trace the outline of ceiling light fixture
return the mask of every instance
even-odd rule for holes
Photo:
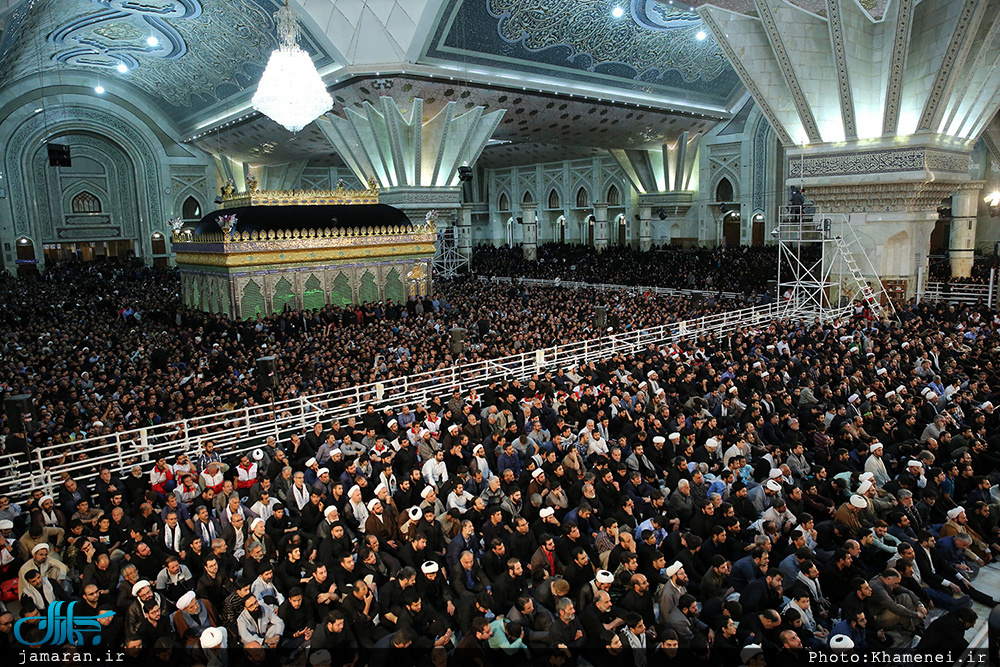
[[[98,84],[94,89],[95,93],[99,95],[103,94],[105,92],[105,88],[102,85]]]
[[[159,42],[158,37],[152,35],[147,38],[146,42],[148,46],[153,47],[158,46]]]
[[[252,100],[252,107],[292,132],[298,132],[318,117],[332,108],[333,102],[310,56],[298,46],[297,39],[300,28],[294,13],[287,4],[276,12],[278,26],[279,48],[273,51]]]
[[[621,6],[617,5],[612,9],[611,13],[614,18],[619,19],[624,16],[624,10]]]
[[[119,62],[116,68],[118,72],[124,74],[128,72],[129,70],[128,66],[123,62]]]
[[[704,41],[707,37],[707,33],[703,30],[699,30],[696,34],[695,36],[698,41]]]

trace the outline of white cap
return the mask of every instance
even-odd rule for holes
[[[373,511],[373,509],[376,504],[380,504],[381,502],[378,498],[374,498],[368,502],[367,506],[370,511]]]
[[[745,664],[754,658],[754,657],[763,653],[761,646],[756,644],[748,644],[741,649],[740,656],[741,661]]]
[[[719,444],[717,439],[715,438],[708,438],[705,443],[706,448],[714,448],[718,447]]]
[[[399,425],[396,419],[392,419],[387,423],[387,427],[390,428],[395,425]]]
[[[666,574],[670,577],[674,576],[683,568],[683,564],[679,561],[675,561],[673,564],[666,568]]]
[[[679,441],[681,434],[678,432],[674,432],[668,435],[669,439],[673,441]]]
[[[860,509],[867,507],[867,502],[862,496],[855,494],[850,497],[850,504],[855,507]]]
[[[252,455],[253,459],[257,460],[258,461],[262,460],[264,457],[264,452],[259,448],[258,448],[253,451]]]
[[[775,479],[782,476],[782,473],[780,469],[774,468],[769,471],[769,478],[771,479]]]
[[[839,634],[832,637],[829,644],[830,648],[835,651],[845,651],[853,649],[855,645],[853,641],[848,635]]]
[[[329,469],[325,467],[323,467],[318,469],[317,474],[318,477],[323,475],[324,474],[329,474]]]
[[[601,584],[608,584],[613,583],[614,579],[613,574],[609,571],[601,569],[597,571],[596,576],[596,581]]]
[[[922,463],[918,460],[911,460],[907,463],[907,467],[921,467],[922,469]]]
[[[186,608],[192,604],[196,598],[194,591],[188,591],[181,596],[177,601],[176,606],[178,610],[182,610]]]
[[[871,481],[864,481],[859,485],[858,490],[858,494],[863,495],[867,494],[873,486]]]
[[[338,511],[336,505],[331,504],[324,509],[324,516],[328,518],[332,515],[334,511]]]
[[[434,491],[433,487],[428,486],[423,489],[420,494],[423,499],[426,499],[430,494],[434,492]]]
[[[765,486],[768,489],[775,492],[780,492],[782,487],[779,483],[773,480],[768,480]]]
[[[415,506],[408,509],[408,515],[410,519],[414,521],[419,520],[422,516],[422,512],[420,508]]]
[[[871,444],[870,448],[871,452],[879,449],[883,449],[883,444],[879,442],[876,441]]]
[[[654,444],[663,444],[666,442],[666,438],[662,436],[654,436],[652,440]]]
[[[315,457],[312,457],[307,460],[305,464],[307,468],[311,468],[313,465],[317,464],[317,461]]]
[[[877,375],[886,375],[889,371],[885,368],[878,368],[876,371]]]
[[[958,506],[953,508],[947,512],[947,517],[950,519],[954,519],[958,517],[958,515],[965,511],[965,508],[962,506]]]
[[[532,472],[532,478],[537,479],[540,475],[544,474],[544,471],[540,468],[538,468]]]
[[[200,643],[202,648],[210,649],[219,647],[222,643],[224,638],[224,631],[222,628],[210,627],[204,630],[200,636]]]
[[[138,597],[139,592],[144,588],[151,586],[150,582],[146,580],[140,580],[133,585],[131,590],[133,597]]]
[[[542,518],[546,518],[555,515],[555,511],[552,507],[547,507],[540,510],[539,515]]]
[[[14,526],[13,522],[9,520],[3,519],[5,520],[0,520],[0,530],[12,530]]]
[[[44,549],[45,550],[50,550],[50,546],[48,544],[43,542],[36,545],[32,548],[31,553],[33,555],[39,551]]]

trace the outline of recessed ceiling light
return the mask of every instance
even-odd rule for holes
[[[699,41],[704,41],[707,37],[707,33],[703,30],[699,30],[696,34],[695,38]]]
[[[615,6],[612,10],[612,16],[617,19],[618,18],[622,18],[624,14],[624,9],[620,6]]]
[[[116,68],[119,73],[123,73],[123,74],[128,72],[128,67],[124,62],[120,62],[117,66]]]
[[[95,93],[100,95],[104,93],[105,92],[105,88],[101,85],[97,85],[94,89]]]
[[[157,37],[153,35],[152,35],[147,38],[146,43],[151,47],[156,47],[159,43],[159,41]]]

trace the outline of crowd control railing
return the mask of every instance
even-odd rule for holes
[[[271,437],[281,444],[294,432],[302,433],[319,420],[329,421],[362,415],[368,405],[395,410],[458,390],[482,389],[495,380],[528,380],[534,375],[604,359],[619,353],[632,353],[651,345],[668,344],[711,334],[720,335],[740,328],[753,327],[798,314],[778,302],[637,330],[626,331],[506,357],[441,368],[419,374],[389,378],[377,382],[227,411],[60,444],[35,448],[26,466],[6,467],[7,476],[0,478],[0,493],[9,494],[13,502],[24,499],[36,487],[47,491],[59,484],[67,473],[81,483],[90,484],[104,466],[123,476],[135,465],[146,475],[159,457],[166,457],[169,464],[182,452],[196,459],[206,441],[214,441],[216,452],[224,458],[260,447]]]
[[[590,289],[601,292],[608,291],[621,291],[634,294],[655,294],[660,296],[677,297],[688,297],[699,295],[706,297],[721,297],[728,300],[742,298],[747,295],[734,292],[720,292],[716,290],[683,289],[651,286],[638,286],[618,284],[592,283],[577,281],[569,281],[558,279],[517,278],[518,283],[529,285],[553,287],[560,287],[570,289]],[[502,276],[490,276],[478,275],[480,281],[508,284],[513,282],[512,277]]]

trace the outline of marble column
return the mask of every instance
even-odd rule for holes
[[[458,214],[456,227],[458,251],[466,261],[471,261],[472,255],[472,212],[473,206],[469,204],[463,204]]]
[[[970,278],[974,261],[979,194],[984,182],[978,181],[961,186],[952,196],[952,217],[949,247],[949,253],[952,277]]]
[[[522,223],[521,227],[523,255],[526,260],[533,261],[537,259],[537,209],[538,205],[535,203],[521,203],[521,216]]]
[[[648,205],[639,205],[639,247],[641,251],[649,251],[652,245],[652,230],[651,207]]]
[[[598,253],[608,248],[609,242],[608,221],[607,217],[608,209],[608,204],[603,202],[595,202],[593,206],[595,222],[594,223],[594,246]]]

